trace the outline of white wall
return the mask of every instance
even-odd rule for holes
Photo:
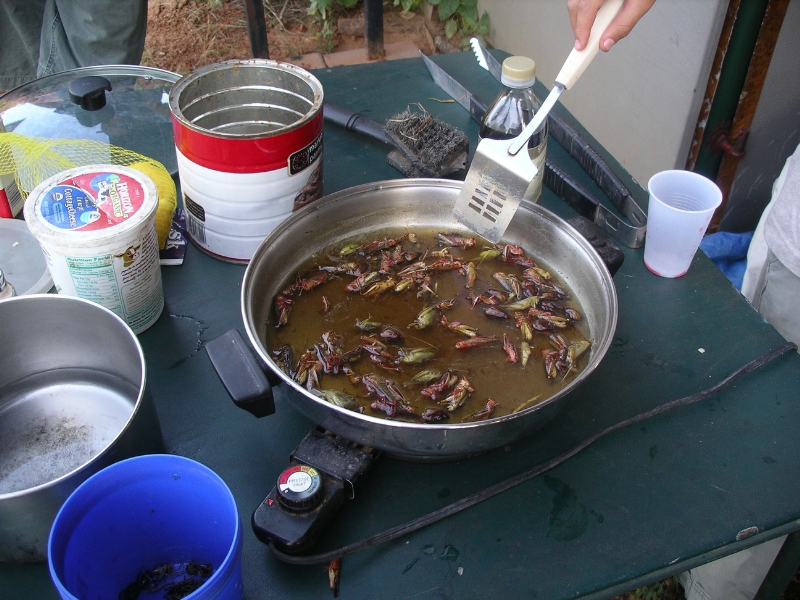
[[[561,101],[599,142],[645,187],[650,176],[660,170],[684,167],[728,3],[727,0],[658,0],[629,36],[617,44],[608,54],[600,53],[573,88],[561,94]],[[511,53],[529,56],[537,63],[537,76],[549,88],[574,44],[565,0],[479,0],[479,10],[488,12],[490,19],[490,38],[494,46]]]

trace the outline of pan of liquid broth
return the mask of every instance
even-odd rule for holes
[[[452,210],[462,184],[451,180],[405,179],[360,185],[328,196],[283,221],[258,247],[246,271],[242,288],[242,316],[250,342],[279,380],[293,406],[327,430],[358,443],[383,450],[401,458],[426,461],[451,460],[491,450],[533,433],[562,410],[570,396],[601,362],[612,340],[617,322],[617,297],[611,274],[591,244],[567,222],[539,205],[523,203],[498,247],[479,239],[471,249],[410,240],[440,233],[454,238],[474,235],[455,219]],[[451,269],[455,288],[439,288],[435,273],[426,294],[419,282],[400,293],[391,288],[371,294],[366,288],[347,296],[347,302],[333,301],[343,287],[354,284],[356,276],[344,273],[346,262],[368,262],[367,271],[379,271],[381,259],[367,254],[371,243],[387,246],[377,256],[391,255],[390,241],[402,243],[403,251],[423,253],[411,263],[394,265],[371,283],[378,284],[393,276],[398,284],[404,271],[423,258],[429,272],[437,260],[481,263],[480,253],[491,248],[519,248],[570,292],[569,304],[581,312],[580,332],[563,339],[570,348],[577,339],[588,343],[572,366],[561,365],[540,384],[533,380],[566,356],[551,339],[557,328],[528,342],[532,350],[527,365],[507,362],[503,332],[519,352],[523,338],[513,308],[495,340],[484,345],[445,327],[457,321],[477,327],[480,336],[490,321],[483,313],[488,307],[474,300],[489,289],[503,290],[493,273],[512,270],[494,255],[488,275],[480,275],[470,290],[466,285],[468,278]],[[452,387],[434,400],[406,378],[424,369],[445,372],[463,355],[444,352],[461,342],[468,361],[452,373],[477,383],[490,361],[511,369],[487,385],[473,383],[472,404],[452,410],[444,400],[453,394]],[[388,343],[382,367],[365,348],[380,330],[360,331],[371,321],[390,323],[406,337],[399,346]],[[329,343],[337,338],[320,336],[330,331],[344,339],[338,356],[362,346],[360,357],[348,365],[355,374],[354,382],[323,364],[336,354]],[[283,353],[282,331],[293,326],[311,330],[295,347],[290,359]],[[442,305],[434,309],[435,317],[418,329],[411,316],[393,324],[393,316],[408,308],[426,322],[425,309],[455,298],[452,309]],[[383,398],[387,380],[395,383],[403,397],[393,408],[408,406],[387,417],[391,402]],[[358,402],[324,397],[321,391],[339,387]],[[486,420],[478,413],[490,396],[500,404]],[[421,418],[427,409],[449,412],[442,420]],[[405,357],[425,356],[433,349],[425,364],[405,364]],[[351,300],[366,303],[353,314],[342,308]],[[307,315],[297,312],[305,297],[314,299]],[[426,352],[411,353],[413,346],[422,347]],[[336,316],[344,310],[345,318],[338,322]]]

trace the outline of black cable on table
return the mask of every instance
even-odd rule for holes
[[[567,451],[526,471],[426,515],[375,535],[332,551],[313,555],[295,556],[280,551],[270,542],[269,547],[275,557],[284,562],[297,565],[325,564],[334,559],[342,557],[400,537],[455,514],[541,474],[561,464],[604,436],[616,431],[677,408],[703,400],[713,395],[739,378],[786,353],[797,349],[797,345],[790,341],[783,345],[766,353],[743,366],[712,387],[697,393],[669,402],[620,422],[587,438]]]

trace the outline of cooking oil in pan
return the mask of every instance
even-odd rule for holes
[[[472,390],[465,403],[445,416],[448,423],[476,421],[490,397],[498,404],[490,414],[494,418],[537,404],[565,387],[583,367],[580,355],[588,346],[580,304],[543,264],[527,275],[540,278],[541,288],[525,278],[532,262],[517,246],[497,246],[479,237],[471,247],[462,236],[423,229],[410,234],[405,230],[379,231],[374,239],[347,239],[302,265],[295,280],[285,282],[274,301],[265,346],[297,381],[302,362],[320,358],[315,348],[326,350],[323,335],[331,332],[339,337],[342,354],[361,348],[360,358],[348,364],[355,376],[326,372],[317,365],[318,387],[341,391],[355,398],[364,413],[385,418],[385,412],[371,407],[377,397],[369,394],[361,377],[368,373],[394,382],[415,414],[398,413],[392,417],[417,422],[429,407],[443,408],[438,403],[452,393],[452,385],[433,399],[421,392],[435,380],[415,384],[413,378],[423,371],[466,377]],[[512,303],[536,292],[540,297],[536,310],[508,308]],[[523,284],[518,299],[501,284],[503,274]],[[346,291],[357,278],[354,273],[368,273],[369,283],[359,291]],[[403,337],[393,341],[381,335],[388,326]],[[279,351],[288,345],[294,350],[289,365]],[[533,330],[532,339],[526,341],[520,315]],[[386,345],[386,353],[377,359],[374,339]],[[418,329],[422,311],[440,303],[421,320],[429,323]],[[523,342],[528,344],[529,356],[523,361]],[[415,280],[402,289],[410,272]],[[276,327],[282,314],[287,317],[287,323]],[[504,349],[504,335],[514,351]],[[317,385],[303,378],[305,387]]]

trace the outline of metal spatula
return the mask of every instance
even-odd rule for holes
[[[453,213],[458,220],[477,234],[495,243],[499,242],[537,173],[537,169],[530,159],[527,152],[519,152],[542,123],[564,89],[570,89],[599,51],[599,38],[622,7],[623,0],[607,0],[598,12],[585,50],[571,52],[555,80],[552,90],[533,119],[517,137],[511,140],[482,139],[478,145],[463,186],[454,206]]]

